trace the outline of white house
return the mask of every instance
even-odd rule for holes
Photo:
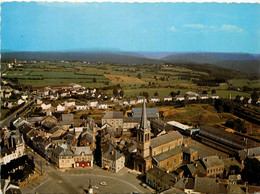
[[[84,110],[88,109],[88,107],[87,103],[76,103],[76,110]]]
[[[44,96],[48,96],[49,94],[49,90],[45,89],[44,92]]]
[[[185,97],[181,95],[177,95],[176,97],[175,95],[175,101],[181,101],[185,100]]]
[[[129,105],[129,102],[126,100],[124,100],[123,103],[124,106]]]
[[[219,96],[216,94],[212,94],[211,97],[213,99],[219,99]]]
[[[107,103],[98,103],[97,107],[99,108],[97,109],[107,109]]]
[[[66,109],[66,108],[65,104],[59,104],[57,107],[57,111],[65,111]]]
[[[199,99],[204,100],[204,99],[208,99],[208,97],[209,99],[208,94],[200,94],[199,97]]]
[[[186,96],[187,100],[197,100],[197,96],[195,95],[188,95]]]
[[[19,104],[17,105],[20,105],[24,103],[25,101],[21,99],[19,99],[17,103]]]
[[[43,110],[47,110],[51,108],[52,107],[50,103],[43,103],[41,106],[41,107]]]
[[[51,93],[50,95],[50,99],[54,100],[55,98],[55,100],[58,99],[59,95],[59,94],[55,92],[56,93]]]
[[[77,89],[77,88],[81,88],[81,85],[74,83],[69,83],[71,84],[67,84],[71,87]]]
[[[134,99],[130,99],[129,102],[130,105],[135,105],[136,104],[136,100]]]
[[[144,102],[144,98],[146,103],[148,101],[143,97],[138,97],[137,99],[137,103],[143,103]]]
[[[154,103],[159,102],[160,102],[160,98],[157,96],[152,97],[150,98],[150,102]]]
[[[28,94],[27,93],[23,93],[21,96],[21,97],[23,100],[27,100],[28,96]]]
[[[170,96],[166,96],[163,98],[164,102],[168,101],[172,101],[172,97]]]
[[[65,101],[65,106],[67,107],[71,107],[76,105],[74,100],[67,100],[69,101]]]
[[[88,102],[88,106],[91,107],[97,107],[98,101],[96,100],[89,100]]]

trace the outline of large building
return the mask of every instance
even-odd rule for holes
[[[108,124],[114,129],[122,129],[123,127],[123,112],[108,112],[103,116],[102,121],[102,125]]]
[[[183,142],[183,137],[178,131],[174,131],[170,133],[156,137],[156,138],[151,139],[151,132],[150,126],[148,123],[145,102],[143,104],[141,120],[140,125],[137,131],[137,153],[134,162],[134,169],[143,173],[146,173],[150,169],[152,165],[158,166],[162,166],[165,170],[172,170],[183,162],[183,155],[184,151],[182,146]],[[195,155],[197,158],[197,154],[193,154],[191,158]],[[188,147],[185,152],[187,152]]]

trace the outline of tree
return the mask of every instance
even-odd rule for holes
[[[142,77],[140,73],[139,72],[137,76],[140,80]]]
[[[245,166],[241,174],[243,182],[244,181],[248,181],[249,184],[260,185],[260,162],[255,158],[249,159],[251,158],[246,158],[244,162],[244,166]]]
[[[96,78],[93,78],[93,82],[96,83],[97,82]]]
[[[255,91],[251,94],[252,104],[256,104],[257,100],[258,102],[259,94]]]
[[[155,91],[154,96],[159,96],[158,92],[156,92]]]
[[[235,120],[234,121],[234,128],[235,130],[240,132],[245,129],[245,124],[242,120],[238,119],[237,119]]]
[[[211,93],[214,94],[216,94],[216,89],[212,89]]]
[[[118,96],[118,89],[115,87],[114,86],[113,92],[114,96]]]
[[[209,93],[205,90],[203,90],[202,94],[207,94]]]
[[[176,95],[176,93],[172,91],[171,93],[170,91],[170,96],[173,97],[177,96]]]
[[[124,90],[122,88],[119,93],[119,94],[122,98],[124,95]]]

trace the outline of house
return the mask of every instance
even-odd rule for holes
[[[188,100],[197,100],[197,96],[195,95],[187,95],[186,98]]]
[[[65,90],[63,90],[60,95],[62,97],[70,96],[70,92]]]
[[[46,130],[50,130],[54,127],[58,125],[59,125],[57,118],[53,116],[46,116],[41,122],[41,126]]]
[[[46,96],[49,96],[49,91],[50,93],[49,89],[44,89],[43,93],[45,97]]]
[[[260,147],[254,147],[256,148],[251,148],[238,151],[238,156],[242,162],[243,163],[246,158],[246,157],[251,158],[255,158],[259,160],[260,162]]]
[[[126,99],[125,101],[124,99],[123,104],[125,106],[129,105],[129,103]]]
[[[81,85],[75,83],[71,83],[67,85],[72,88],[77,89],[81,88]]]
[[[49,96],[51,100],[57,100],[59,98],[59,94],[55,92],[51,92]]]
[[[69,125],[73,124],[74,120],[74,114],[62,114],[62,118],[61,125],[64,126],[71,126]]]
[[[130,105],[135,105],[137,103],[135,99],[130,99],[129,102]]]
[[[177,95],[174,97],[175,101],[184,101],[185,99],[186,98],[182,95]]]
[[[168,101],[172,101],[172,97],[170,96],[166,96],[163,98],[164,102]]]
[[[204,100],[209,98],[208,94],[200,94],[199,97],[199,99]]]
[[[100,103],[99,102],[97,106],[98,108],[99,109],[107,109],[107,103],[101,102]]]
[[[41,104],[41,108],[44,110],[47,110],[51,108],[53,106],[51,104],[46,102],[46,103]]]
[[[57,106],[57,111],[60,112],[67,110],[66,109],[66,107],[64,103],[60,104]]]
[[[145,98],[143,97],[138,97],[137,100],[136,104],[137,103],[143,103],[145,99],[145,102],[147,102]]]
[[[108,124],[114,129],[123,128],[123,112],[106,112],[102,119],[102,125],[107,124]]]
[[[222,176],[224,171],[224,164],[222,160],[217,156],[210,156],[208,157],[202,158],[202,163],[205,169],[207,174],[206,176],[209,177],[215,177]]]
[[[77,112],[79,110],[87,110],[88,108],[88,107],[87,103],[76,103],[76,108]]]
[[[128,131],[130,129],[137,128],[140,122],[140,118],[126,117],[124,117],[123,120],[123,131]]]
[[[26,92],[22,94],[21,97],[23,100],[27,100],[28,99],[28,95],[27,92]]]
[[[169,189],[173,187],[177,181],[177,176],[161,168],[154,166],[147,171],[146,178],[146,183],[158,191],[161,191]]]
[[[12,108],[13,104],[13,102],[10,102],[6,101],[5,103],[4,101],[4,107],[6,108],[10,108],[8,109]]]
[[[13,160],[23,156],[25,151],[25,143],[23,137],[23,135],[18,131],[20,130],[15,130],[13,131],[4,131],[4,134],[2,138],[1,139],[2,144],[1,147],[1,154],[0,163],[1,165],[6,164]]]
[[[88,102],[88,106],[93,108],[96,107],[97,107],[98,101],[96,100],[89,100]]]
[[[93,158],[92,149],[91,151],[90,146],[87,146],[83,147],[75,147],[74,154],[74,159],[75,163],[74,167],[84,167],[82,168],[87,167],[91,167],[92,169],[93,165]]]
[[[54,149],[53,149],[51,157],[52,161],[56,164],[58,168],[70,168],[74,167],[75,162],[74,161],[74,156],[72,151],[69,146],[68,146],[64,144],[60,146],[58,146]]]
[[[157,96],[153,96],[155,97],[151,97],[149,101],[149,102],[153,103],[160,102],[160,98]]]
[[[81,88],[77,90],[76,91],[77,96],[78,95],[82,95],[85,94],[85,90]]]
[[[67,100],[69,101],[65,101],[65,106],[67,107],[71,107],[76,105],[75,102],[75,100]]]
[[[219,95],[215,94],[212,94],[211,97],[213,99],[219,99]]]
[[[43,103],[43,101],[39,98],[38,97],[34,99],[36,99],[36,104],[38,105]]]
[[[104,149],[102,149],[102,167],[109,170],[109,171],[116,172],[116,173],[121,170],[121,169],[125,167],[125,156],[119,152],[119,151],[115,149],[111,143],[110,144],[109,142],[107,147],[106,145]]]
[[[5,92],[4,94],[4,98],[10,98],[12,94],[10,93],[12,92]]]

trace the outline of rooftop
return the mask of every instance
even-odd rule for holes
[[[178,131],[174,131],[174,132],[163,135],[155,138],[151,139],[150,147],[154,148],[159,146],[170,142],[175,140],[183,138],[183,137]]]

